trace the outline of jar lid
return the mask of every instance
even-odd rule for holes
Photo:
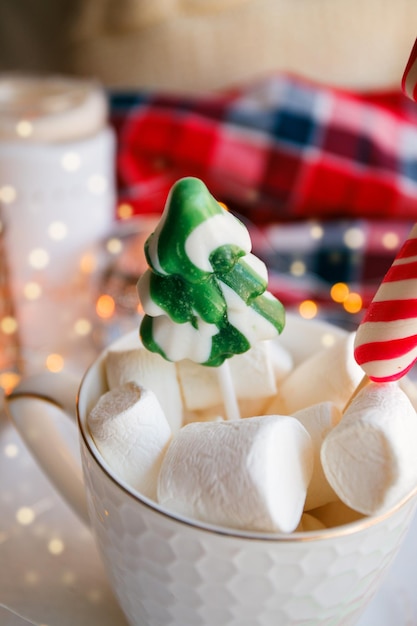
[[[59,76],[30,76],[10,74],[0,74],[0,140],[35,142],[61,142],[78,140],[96,134],[106,125],[108,114],[108,103],[103,89],[92,81],[75,79]]]

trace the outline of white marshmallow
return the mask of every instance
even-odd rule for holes
[[[388,509],[409,493],[417,484],[417,415],[409,399],[396,383],[377,384],[371,382],[353,399],[341,421],[329,434],[323,443],[321,455],[323,468],[328,480],[342,501],[350,507],[366,515],[378,514]]]
[[[184,424],[196,421],[222,420],[227,418],[224,404],[220,404],[210,406],[204,409],[190,411],[186,411],[184,415]],[[266,405],[270,402],[270,398],[250,398],[239,400],[238,403],[239,413],[241,418],[245,418],[265,415],[265,411]]]
[[[321,462],[320,455],[322,443],[329,432],[341,420],[342,415],[338,408],[331,402],[322,402],[295,413],[294,417],[300,421],[310,435],[312,441],[314,453],[314,465],[313,474],[308,489],[304,510],[307,511],[324,505],[330,502],[340,500],[329,483],[324,473]]]
[[[224,411],[223,407],[214,407],[213,410],[209,409],[200,411],[186,412],[184,419],[184,425],[195,422],[202,422],[213,421],[217,422],[220,421],[224,421]]]
[[[353,349],[354,333],[350,333],[343,337],[338,339],[332,347],[326,348],[306,359],[289,374],[281,384],[276,397],[268,408],[268,413],[274,413],[285,405],[285,413],[292,414],[299,410],[323,401],[332,401],[341,411],[364,375],[362,370],[355,360]]]
[[[288,416],[263,416],[234,421],[194,423],[184,426],[174,438],[163,461],[158,484],[158,500],[164,507],[187,517],[233,528],[271,532],[275,531],[292,532],[297,526],[301,517],[308,484],[312,474],[313,454],[310,436],[298,421]]]
[[[116,476],[130,485],[149,498],[156,499],[156,488],[158,476],[163,457],[172,435],[170,426],[154,393],[137,385],[132,381],[106,392],[98,401],[88,416],[88,425],[92,436],[100,452]]]
[[[294,359],[290,352],[277,340],[268,341],[269,345],[269,354],[274,377],[276,382],[282,381],[294,369]]]
[[[413,406],[417,412],[417,385],[411,379],[404,375],[398,382],[401,389],[405,392]]]
[[[131,349],[125,349],[109,350],[106,355],[105,363],[108,386],[112,389],[130,381],[153,391],[157,397],[173,432],[177,431],[182,426],[183,416],[183,408],[181,394],[175,364],[166,360],[158,354],[153,353],[142,347]]]
[[[264,341],[257,344],[245,353],[233,356],[228,362],[233,383],[237,398],[242,399],[265,399],[273,396],[276,392],[275,372],[273,366],[277,369],[277,355],[273,361],[270,357],[270,341]],[[177,363],[178,373],[186,407],[191,410],[199,410],[223,403],[221,389],[218,380],[218,368],[206,367],[189,360],[184,360]],[[262,401],[259,406],[264,406],[266,402]],[[287,362],[281,367],[286,368]]]

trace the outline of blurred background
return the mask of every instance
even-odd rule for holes
[[[350,0],[300,0],[296,2],[287,0],[87,0],[0,0],[0,69],[50,73],[62,72],[97,78],[107,86],[151,88],[194,91],[229,87],[279,71],[290,72],[335,86],[364,90],[396,87],[415,37],[417,10],[414,0],[400,0],[394,4],[388,0]]]

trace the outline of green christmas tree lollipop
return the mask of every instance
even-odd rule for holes
[[[176,361],[187,358],[207,366],[220,366],[228,358],[246,351],[257,342],[277,336],[284,328],[285,314],[283,306],[267,289],[267,271],[262,261],[252,254],[250,236],[245,226],[215,200],[201,180],[189,177],[181,179],[172,187],[160,222],[145,244],[145,253],[149,267],[138,282],[138,292],[145,314],[140,327],[141,338],[145,347],[169,360]]]

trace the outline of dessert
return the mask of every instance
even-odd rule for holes
[[[313,467],[313,451],[310,437],[299,421],[291,417],[278,416],[248,418],[236,421],[193,423],[184,426],[170,445],[163,462],[158,485],[158,501],[167,509],[194,519],[234,528],[274,532],[291,532],[298,526],[301,517],[308,485],[310,481]]]
[[[367,515],[373,515],[385,511],[406,496],[417,483],[417,457],[416,453],[417,433],[417,418],[415,410],[405,393],[394,383],[377,384],[371,382],[352,400],[341,421],[326,437],[321,448],[321,459],[327,479],[343,502],[353,509]]]
[[[357,331],[354,344],[354,357],[366,375],[347,407],[341,421],[327,436],[321,449],[321,461],[327,479],[343,502],[354,509],[368,515],[383,512],[407,495],[417,483],[417,460],[415,452],[417,440],[417,420],[415,408],[405,392],[409,386],[405,381],[397,382],[410,370],[417,358],[417,338],[415,331],[417,292],[416,288],[417,268],[417,223],[395,258],[377,291]]]
[[[401,248],[376,293],[357,331],[354,346],[354,353],[356,360],[371,380],[382,382],[398,380],[410,370],[417,358],[417,335],[416,322],[417,300],[417,223],[412,229],[408,238]]]
[[[145,244],[145,253],[149,268],[140,279],[138,285],[139,295],[145,314],[140,327],[141,338],[145,347],[172,361],[178,361],[187,358],[207,366],[218,366],[233,355],[243,353],[259,341],[276,337],[284,328],[284,309],[281,303],[267,291],[267,271],[265,265],[251,253],[251,241],[246,227],[219,204],[211,195],[202,181],[195,178],[186,178],[178,181],[171,190],[160,222]]]
[[[306,497],[304,507],[304,511],[309,511],[325,505],[339,500],[339,498],[325,476],[322,466],[320,456],[323,443],[329,433],[340,421],[342,417],[342,413],[333,402],[325,401],[302,409],[293,414],[296,419],[301,423],[310,435],[313,449],[313,470]]]
[[[268,407],[267,413],[280,412],[292,414],[306,407],[325,401],[332,401],[342,412],[348,398],[352,394],[363,377],[363,372],[355,360],[353,354],[354,333],[349,333],[326,350],[319,351],[292,370],[281,383],[276,396]]]
[[[140,386],[150,390],[156,395],[173,433],[177,432],[182,425],[183,417],[183,407],[179,382],[175,365],[156,354],[144,349],[138,338],[134,345],[118,345],[118,349],[109,350],[105,362],[107,382],[110,390],[114,389],[130,381],[136,382]]]
[[[414,406],[398,384],[367,385],[344,410],[349,399],[363,377],[363,370],[354,357],[354,333],[345,334],[330,347],[320,349],[295,367],[292,354],[282,347],[279,336],[285,322],[282,304],[267,291],[267,268],[250,253],[251,245],[246,228],[217,203],[200,180],[187,178],[178,181],[171,192],[159,224],[145,245],[149,268],[137,285],[145,314],[135,346],[121,342],[106,353],[105,367],[109,389],[90,413],[89,426],[100,452],[120,477],[147,497],[158,502],[166,511],[208,523],[250,531],[273,532],[307,531],[354,521],[365,515],[383,512],[407,493],[417,482],[417,464],[412,453],[417,443],[417,420]],[[230,421],[220,377],[226,363],[230,374],[229,392],[235,394],[242,419]],[[131,458],[136,469],[126,469]]]
[[[146,496],[155,499],[157,481],[161,463],[172,433],[166,418],[154,393],[132,382],[127,382],[101,396],[89,415],[89,429],[103,456],[117,476]]]

